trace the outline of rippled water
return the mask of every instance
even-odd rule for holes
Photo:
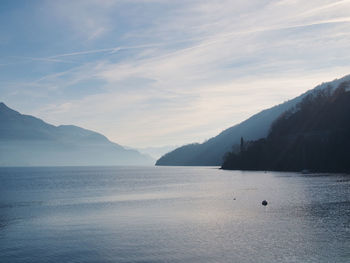
[[[206,167],[77,167],[73,168],[0,168],[0,262],[162,262],[350,262],[350,177],[345,175],[303,175],[292,173],[274,173],[227,171]],[[263,207],[260,202],[266,198],[269,206]]]

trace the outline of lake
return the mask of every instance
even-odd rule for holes
[[[66,167],[34,168],[0,168],[0,262],[61,262],[255,262],[350,262],[350,175],[305,175],[294,173],[224,171],[214,167]],[[269,202],[266,207],[260,204],[265,199]]]

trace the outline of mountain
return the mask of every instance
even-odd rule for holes
[[[296,171],[308,170],[314,172],[350,172],[350,81],[344,81],[334,90],[330,88],[321,90],[308,95],[295,107],[282,114],[273,124],[270,132],[266,139],[261,139],[256,141],[246,142],[242,139],[239,153],[228,153],[222,166],[223,169],[247,170],[263,170]]]
[[[293,99],[268,109],[262,111],[239,124],[236,125],[225,130],[218,135],[201,144],[197,143],[186,145],[164,155],[156,163],[156,165],[191,165],[195,166],[199,165],[210,166],[217,166],[222,165],[224,154],[232,150],[232,147],[238,148],[239,143],[242,136],[247,140],[255,140],[261,138],[265,138],[268,134],[272,123],[284,112],[292,108],[302,100],[306,96],[311,93],[330,87],[334,89],[336,87],[342,82],[350,80],[350,74],[340,79],[337,79],[331,82],[323,83],[320,85]]]
[[[153,158],[158,159],[163,155],[168,152],[173,150],[177,148],[179,146],[160,146],[158,147],[151,147],[137,148],[137,150],[141,153],[151,156]]]
[[[20,114],[20,113],[7,107],[4,103],[0,103],[0,166],[49,166],[92,165],[150,165],[154,163],[152,158],[146,155],[141,154],[137,151],[133,150],[128,150],[117,144],[110,141],[104,136],[98,133],[75,126],[69,125],[54,126],[32,116]]]

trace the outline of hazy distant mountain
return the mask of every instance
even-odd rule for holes
[[[350,74],[340,79],[337,79],[331,82],[324,83],[295,98],[284,103],[262,111],[239,124],[225,130],[218,135],[201,144],[191,144],[180,147],[171,152],[164,155],[156,162],[156,165],[212,165],[214,166],[222,164],[224,155],[238,145],[241,137],[243,136],[247,140],[255,140],[260,138],[264,138],[268,135],[271,125],[282,113],[291,108],[301,101],[304,97],[313,92],[328,87],[336,88],[341,82],[350,80]]]
[[[69,125],[54,126],[32,116],[22,114],[7,107],[4,103],[0,103],[0,166],[34,166],[89,165],[150,165],[154,163],[153,159],[134,150],[128,150],[117,144],[110,141],[104,136],[98,133],[75,126]]]
[[[231,153],[227,154],[224,162],[222,168],[226,169],[245,170],[264,170],[297,171],[308,170],[316,172],[350,172],[350,81],[344,81],[335,90],[327,89],[319,90],[306,96],[296,107],[282,114],[272,125],[271,130],[267,138],[254,141],[245,142],[242,140],[239,153]]]
[[[159,147],[153,147],[137,148],[138,151],[144,154],[150,155],[152,158],[157,159],[158,159],[166,153],[173,150],[177,148],[179,146],[161,146]]]

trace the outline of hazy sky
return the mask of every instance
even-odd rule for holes
[[[0,100],[19,111],[37,116],[53,124],[73,124],[100,132],[117,143],[135,147],[175,145],[205,140],[259,111],[294,97],[318,84],[350,73],[350,1],[322,0],[252,0],[246,1],[182,0],[109,0],[11,1],[1,0],[0,9]]]

